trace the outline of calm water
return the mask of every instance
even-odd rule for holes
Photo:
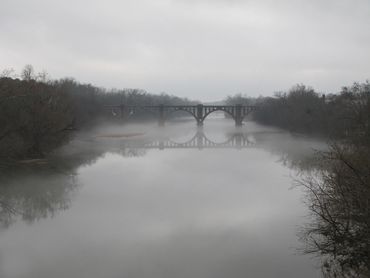
[[[302,246],[297,236],[300,227],[308,221],[302,193],[298,188],[291,188],[298,167],[308,167],[304,158],[312,153],[312,149],[322,147],[323,143],[249,122],[239,130],[235,128],[232,121],[221,119],[208,119],[202,131],[197,130],[193,121],[169,124],[162,130],[154,125],[131,125],[118,128],[107,127],[82,135],[51,158],[48,163],[41,162],[3,177],[0,188],[1,215],[0,244],[0,278],[62,278],[85,277],[170,278],[321,277],[315,261],[299,254],[298,248]]]

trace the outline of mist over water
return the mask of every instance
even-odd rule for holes
[[[0,277],[12,278],[77,277],[182,278],[197,277],[201,278],[250,277],[321,277],[316,262],[309,257],[300,255],[297,249],[301,246],[296,235],[305,222],[308,212],[302,200],[303,194],[298,188],[292,188],[292,182],[298,168],[309,167],[306,159],[317,149],[326,147],[323,142],[248,122],[242,128],[235,128],[233,120],[214,117],[206,120],[200,131],[193,120],[170,122],[163,128],[158,128],[156,124],[131,124],[120,126],[102,126],[92,131],[81,134],[73,141],[50,158],[50,165],[34,168],[25,175],[13,175],[4,181],[0,188],[4,193],[1,202],[13,207],[15,211],[6,213],[3,205],[1,222],[7,221],[0,230]],[[39,188],[36,195],[29,195],[30,186]]]

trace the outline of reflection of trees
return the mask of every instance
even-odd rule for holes
[[[299,171],[300,175],[296,182],[308,192],[306,201],[312,217],[311,222],[302,229],[301,236],[305,243],[305,252],[311,254],[319,254],[323,260],[322,269],[325,277],[370,277],[370,152],[369,141],[365,144],[338,143],[332,144],[329,149],[321,144],[316,144],[311,139],[308,143],[304,137],[299,140],[291,140],[291,137],[283,134],[270,135],[266,137],[262,134],[256,136],[256,140],[266,149],[280,157],[279,161],[286,166]]]
[[[288,133],[284,132],[263,132],[261,133],[255,133],[254,137],[258,144],[260,146],[274,155],[278,156],[278,162],[289,168],[300,171],[314,169],[317,165],[317,159],[315,155],[320,150],[326,149],[326,144],[318,140],[314,140],[302,137],[293,136]]]
[[[286,133],[266,135],[263,133],[254,135],[259,146],[279,156],[279,161],[289,168],[299,171],[300,175],[297,182],[307,190],[307,204],[313,220],[302,229],[302,238],[305,242],[305,252],[312,254],[319,254],[323,259],[323,272],[325,277],[370,277],[370,150],[369,143],[360,145],[347,143],[343,144],[332,144],[329,149],[324,144],[303,137],[298,140],[294,140]]]
[[[359,146],[347,144],[332,144],[329,150],[323,151],[319,144],[316,148],[311,148],[313,142],[304,145],[304,141],[276,140],[274,144],[269,144],[260,137],[256,139],[274,154],[278,154],[282,163],[286,166],[299,171],[301,176],[297,181],[299,185],[307,190],[307,204],[313,220],[302,229],[302,238],[305,243],[305,252],[311,254],[319,254],[323,259],[323,272],[325,277],[370,277],[370,160],[369,146]]]
[[[42,218],[53,217],[58,211],[68,209],[71,203],[71,199],[73,194],[78,187],[78,182],[77,169],[82,166],[92,164],[108,152],[115,153],[126,157],[141,156],[145,154],[145,150],[115,148],[105,143],[82,141],[76,140],[53,155],[49,155],[46,160],[37,160],[26,163],[4,163],[0,164],[0,225],[7,227],[19,218],[27,222],[32,222]]]
[[[27,222],[32,222],[42,218],[53,217],[58,211],[68,209],[71,203],[71,199],[73,194],[78,187],[78,168],[82,166],[92,164],[98,159],[109,153],[116,154],[126,157],[131,157],[142,156],[146,154],[148,145],[152,139],[144,140],[109,140],[96,139],[82,140],[78,138],[54,154],[50,155],[44,160],[36,160],[25,163],[0,163],[0,224],[7,227],[19,218]],[[205,137],[201,137],[202,134],[198,133],[195,142],[205,144]]]
[[[88,156],[83,157],[80,153],[78,156],[51,156],[44,160],[27,161],[27,163],[18,162],[13,164],[4,164],[0,165],[0,224],[3,226],[8,226],[18,219],[21,219],[27,222],[32,222],[44,218],[53,216],[60,210],[65,210],[70,206],[72,194],[77,188],[76,170],[78,166],[88,163],[96,159],[97,155],[90,152]]]
[[[30,176],[26,176],[20,179],[15,179],[3,180],[0,189],[0,221],[3,226],[7,226],[19,217],[28,222],[32,222],[39,219],[54,215],[59,210],[63,210],[68,208],[70,204],[71,193],[73,192],[77,185],[76,180],[74,175],[58,174],[50,175],[43,176],[41,181],[40,177]]]

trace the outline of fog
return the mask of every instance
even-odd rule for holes
[[[1,219],[3,226],[0,230],[0,276],[12,278],[75,277],[185,277],[319,277],[318,261],[299,253],[301,246],[296,235],[307,220],[308,211],[302,201],[303,192],[298,188],[292,188],[293,180],[301,166],[314,167],[309,162],[314,150],[326,148],[324,142],[247,122],[243,127],[235,128],[233,120],[212,117],[206,120],[202,129],[197,128],[194,120],[169,121],[164,128],[158,128],[156,123],[146,124],[106,125],[80,133],[74,140],[50,156],[49,163],[34,166],[31,171],[20,169],[3,180],[1,187],[2,193],[2,216],[6,215],[7,208],[12,206],[13,211]],[[236,134],[247,140],[248,144],[223,144]],[[29,188],[37,184],[42,190],[37,194],[29,195]],[[185,145],[197,134],[202,134],[202,140],[195,140],[193,145]],[[149,143],[158,140],[164,143],[160,146]],[[166,144],[170,141],[177,144]]]

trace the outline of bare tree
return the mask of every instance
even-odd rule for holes
[[[43,70],[37,74],[36,79],[38,81],[43,83],[47,83],[50,80],[49,75],[46,70]]]
[[[2,71],[0,74],[0,78],[11,78],[16,77],[15,70],[12,68],[7,68],[3,70]]]
[[[299,184],[307,189],[309,198],[308,205],[314,219],[304,230],[303,237],[307,243],[305,252],[319,254],[324,258],[323,269],[326,277],[369,277],[370,273],[370,156],[369,149],[362,147],[356,148],[352,146],[337,144],[332,144],[330,151],[321,156],[321,164],[318,170],[307,175]]]
[[[27,64],[22,71],[21,76],[22,79],[26,81],[31,81],[29,80],[35,79],[35,75],[33,66],[29,64]]]

